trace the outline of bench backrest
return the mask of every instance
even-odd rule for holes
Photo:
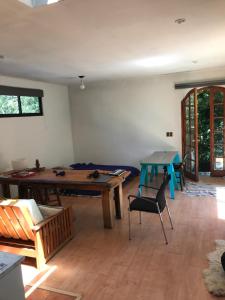
[[[34,240],[34,234],[32,230],[33,224],[32,219],[28,210],[26,207],[19,207],[11,205],[0,205],[0,237],[17,239],[28,240]]]

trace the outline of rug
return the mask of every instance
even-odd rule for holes
[[[225,187],[208,184],[203,184],[187,181],[189,182],[186,182],[183,192],[185,194],[192,197],[202,197],[207,196],[216,197],[218,193],[225,193]]]
[[[45,286],[43,286],[33,289],[33,286],[27,286],[25,290],[26,290],[26,299],[29,300],[35,300],[39,299],[46,300],[44,299],[53,300],[81,300],[81,295],[79,294],[74,293],[61,290]]]
[[[209,268],[204,270],[203,271],[203,276],[205,284],[209,292],[217,296],[225,296],[225,273],[222,267],[221,262],[221,257],[223,253],[224,251],[225,253],[225,241],[223,240],[217,240],[215,241],[216,245],[216,250],[208,254],[207,257],[209,261]]]

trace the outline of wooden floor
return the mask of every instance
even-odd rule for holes
[[[169,244],[165,245],[158,215],[143,214],[143,222],[140,226],[137,213],[132,213],[132,240],[128,241],[127,208],[128,204],[126,194],[135,193],[138,184],[137,180],[124,187],[124,196],[125,218],[117,221],[114,230],[103,229],[102,219],[101,202],[100,198],[77,198],[67,197],[63,201],[67,203],[71,200],[76,218],[74,223],[75,229],[75,238],[66,246],[50,261],[48,265],[57,267],[56,271],[50,275],[43,285],[83,294],[82,300],[165,300],[202,300],[215,299],[207,292],[202,279],[202,270],[208,266],[206,254],[215,248],[214,239],[225,239],[225,220],[218,218],[216,198],[198,197],[189,197],[180,192],[176,192],[176,199],[172,202],[168,197],[168,202],[173,219],[175,229],[171,231],[165,210],[165,221]]]

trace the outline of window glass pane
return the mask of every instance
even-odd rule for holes
[[[190,105],[194,105],[194,94],[191,94],[189,98],[190,98]]]
[[[186,161],[186,163],[185,167],[187,172],[191,172],[191,162],[188,158]]]
[[[224,125],[224,121],[221,117],[221,119],[214,119],[214,128],[215,130],[219,130],[223,129]]]
[[[219,91],[217,91],[214,95],[214,103],[216,104],[220,103],[223,104],[223,100],[224,96],[223,92]]]
[[[186,145],[189,145],[190,147],[190,135],[187,131],[186,133]]]
[[[21,96],[20,99],[21,101],[22,113],[40,113],[39,100],[39,98],[38,97],[26,96]]]
[[[190,155],[191,148],[190,147],[186,145],[185,151],[186,157],[186,158],[190,160],[191,156]]]
[[[223,170],[224,159],[222,158],[215,158],[214,170]]]
[[[214,133],[214,143],[217,144],[223,143],[223,131],[218,132]]]
[[[191,160],[195,160],[195,148],[191,148]]]
[[[17,114],[19,113],[18,100],[17,96],[0,95],[0,114]]]
[[[214,116],[217,117],[222,117],[224,113],[223,110],[223,105],[218,105],[214,106]]]
[[[189,107],[190,102],[188,97],[185,102],[187,107],[188,105]]]
[[[189,106],[185,106],[185,110],[186,118],[189,118]]]
[[[214,153],[215,157],[223,157],[224,155],[224,148],[223,144],[216,144],[218,145],[214,145]]]
[[[190,106],[190,114],[191,118],[194,118],[195,108],[194,106]]]
[[[190,127],[189,129],[190,125],[190,120],[188,119],[186,119],[186,132],[189,132],[190,131]]]

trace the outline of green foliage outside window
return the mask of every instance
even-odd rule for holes
[[[37,115],[41,115],[41,104],[40,99],[39,97],[31,96],[18,96],[4,95],[0,95],[0,116],[10,116]]]
[[[209,171],[210,169],[210,101],[210,95],[209,91],[206,90],[201,93],[198,94],[198,127],[199,141],[198,145],[199,155],[199,170],[204,172],[205,171]]]
[[[40,113],[39,101],[38,97],[21,96],[20,98],[21,102],[22,112],[25,113]]]
[[[0,114],[18,114],[19,112],[18,100],[17,96],[0,95]]]

